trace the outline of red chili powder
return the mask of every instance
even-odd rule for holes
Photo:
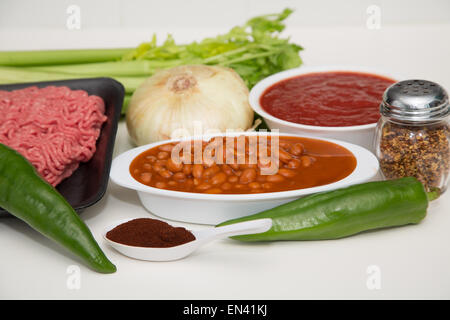
[[[163,248],[176,246],[195,240],[195,236],[189,231],[182,227],[174,227],[165,222],[159,220],[148,218],[138,218],[119,225],[107,232],[106,237],[112,241],[131,246],[148,247],[154,247]]]

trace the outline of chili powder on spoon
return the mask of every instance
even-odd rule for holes
[[[174,227],[164,221],[148,218],[138,218],[119,225],[107,232],[106,237],[115,242],[131,246],[145,247],[162,248],[173,247],[195,240],[195,236],[188,230],[182,227]]]

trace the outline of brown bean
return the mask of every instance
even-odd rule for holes
[[[145,173],[141,173],[140,178],[142,183],[147,184],[151,183],[152,173],[148,172],[143,172]]]
[[[169,153],[164,151],[162,151],[157,154],[157,159],[163,160],[161,159],[167,159],[169,157]]]
[[[235,183],[240,179],[236,176],[230,176],[228,179],[229,182],[231,183]]]
[[[291,145],[289,142],[283,141],[279,141],[279,146],[287,151],[290,149]]]
[[[224,163],[221,167],[223,172],[228,175],[232,175],[233,173],[233,171],[231,167],[225,164]]]
[[[185,185],[186,189],[189,189],[187,190],[191,189],[194,184],[193,179],[188,179],[185,181]]]
[[[287,165],[287,168],[294,169],[296,169],[300,167],[301,163],[301,161],[297,159],[293,159],[289,161]]]
[[[207,183],[203,183],[199,185],[196,188],[201,191],[204,191],[212,187],[211,186],[211,185]]]
[[[299,143],[296,143],[291,147],[290,152],[291,153],[296,156],[298,156],[302,154],[304,150],[304,148],[303,144]]]
[[[156,188],[164,189],[166,187],[166,183],[164,182],[159,181],[159,183],[158,181],[155,185]]]
[[[233,163],[228,165],[230,166],[230,167],[235,170],[239,170],[239,165],[237,163]]]
[[[175,146],[171,144],[167,144],[165,145],[159,146],[159,150],[167,152],[171,152],[174,147]]]
[[[196,186],[200,185],[201,180],[196,178],[194,178],[193,181],[194,186]]]
[[[204,193],[211,194],[218,194],[222,193],[222,190],[219,188],[213,188],[209,189],[208,188],[205,192],[204,190]]]
[[[134,169],[133,171],[133,175],[138,175],[140,171],[139,169]]]
[[[312,157],[308,156],[302,156],[300,159],[302,166],[307,167],[311,166],[311,164],[316,160]]]
[[[212,185],[216,185],[224,183],[227,179],[227,175],[223,172],[219,172],[212,177],[210,181]]]
[[[190,164],[185,164],[183,167],[183,173],[186,175],[190,175],[192,172],[192,165]]]
[[[178,172],[173,175],[173,179],[178,180],[176,181],[181,181],[185,179],[186,177],[184,173],[182,172]]]
[[[142,168],[148,171],[151,171],[152,167],[150,163],[144,163],[142,167],[144,167]]]
[[[172,186],[172,187],[177,185],[177,182],[172,180],[170,182],[169,180],[167,184],[170,186]]]
[[[271,189],[273,186],[273,184],[268,182],[264,183],[263,182],[262,187],[265,189]]]
[[[145,157],[146,159],[147,160],[151,163],[153,163],[157,160],[155,156],[151,155]]]
[[[183,164],[181,162],[179,163],[174,162],[172,159],[168,159],[168,160],[166,164],[166,168],[172,172],[178,172],[182,170],[183,168]]]
[[[158,160],[156,160],[155,164],[162,165],[160,166],[165,166],[167,164],[167,160],[163,159],[165,160],[160,159]]]
[[[283,176],[276,174],[272,175],[268,175],[266,176],[266,180],[269,182],[275,182],[273,183],[281,182],[285,180]]]
[[[203,175],[204,178],[207,179],[211,178],[213,176],[220,171],[220,169],[217,165],[213,165],[213,166],[208,168],[204,170]]]
[[[158,164],[154,164],[153,167],[153,171],[158,172],[164,169],[162,165]]]
[[[263,175],[258,174],[256,180],[256,181],[260,182],[264,182],[266,181],[266,177],[267,176]]]
[[[287,178],[291,178],[295,176],[296,174],[296,172],[288,169],[282,168],[278,170],[278,174],[279,174]]]
[[[193,165],[192,174],[193,176],[198,179],[201,179],[203,174],[203,166],[200,164],[195,164]]]
[[[166,169],[163,169],[158,172],[159,174],[160,175],[165,178],[169,178],[173,175],[170,171]]]
[[[242,184],[246,184],[255,181],[257,173],[256,174],[256,170],[252,168],[248,168],[243,171],[241,176],[240,177],[239,182]]]
[[[252,182],[247,185],[252,189],[259,189],[261,188],[261,184],[257,182]]]
[[[226,182],[222,184],[221,187],[222,189],[226,191],[231,189],[232,187],[232,185],[228,182]]]
[[[237,189],[245,189],[246,187],[246,185],[240,184],[236,184],[234,187]]]
[[[279,158],[282,162],[286,162],[286,163],[290,161],[292,158],[292,156],[287,152],[281,149],[279,151]]]

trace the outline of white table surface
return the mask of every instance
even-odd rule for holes
[[[281,299],[329,299],[450,298],[450,191],[432,204],[425,220],[417,225],[366,233],[335,241],[265,243],[261,244],[244,244],[228,239],[209,244],[192,256],[176,262],[156,263],[133,260],[123,256],[108,246],[101,237],[101,230],[115,220],[139,217],[153,217],[140,206],[136,193],[117,186],[110,182],[105,196],[99,203],[83,212],[82,216],[109,258],[116,264],[118,271],[114,274],[104,275],[93,272],[73,257],[17,219],[0,219],[0,298],[39,299],[55,298],[62,299]],[[383,27],[378,31],[360,27],[287,29],[293,40],[306,48],[301,54],[307,66],[330,65],[353,65],[377,68],[406,76],[434,80],[450,90],[450,24]],[[154,30],[136,29],[107,30],[95,29],[76,31],[55,30],[3,29],[0,33],[0,50],[91,47],[133,46],[149,37]],[[181,43],[224,30],[170,30]],[[116,140],[115,155],[130,148],[125,125],[121,122]],[[367,287],[369,265],[379,267],[381,288],[372,290]],[[80,267],[79,289],[67,285],[72,264]],[[182,224],[189,228],[205,228],[205,226]]]

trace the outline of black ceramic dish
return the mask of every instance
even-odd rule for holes
[[[49,86],[66,86],[74,90],[85,90],[91,95],[96,95],[102,98],[105,103],[105,113],[108,119],[103,125],[100,136],[97,141],[96,151],[90,161],[80,164],[79,168],[69,177],[62,181],[56,188],[66,199],[74,209],[78,212],[94,204],[102,198],[105,193],[109,179],[109,175],[118,123],[120,118],[124,95],[124,87],[118,82],[110,78],[91,78],[89,79],[80,79],[31,83],[27,83],[4,85],[0,85],[0,90],[5,90],[9,91],[34,86],[41,88]],[[11,216],[8,212],[0,208],[0,216]]]

